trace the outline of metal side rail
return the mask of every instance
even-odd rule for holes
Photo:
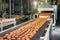
[[[51,20],[46,33],[44,39],[45,40],[50,40],[51,30],[53,22],[53,21],[52,17]]]
[[[40,40],[50,40],[51,30],[53,22],[53,21],[52,17],[50,20],[49,18],[49,24],[47,28],[44,30],[47,31],[43,34],[46,34],[42,37],[40,37]]]

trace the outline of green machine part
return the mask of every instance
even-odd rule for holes
[[[6,9],[7,7],[8,9],[8,3],[4,2],[1,0],[0,1],[0,12]]]

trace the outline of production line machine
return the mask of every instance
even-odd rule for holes
[[[56,24],[57,16],[57,5],[52,5],[52,7],[42,8],[37,9],[39,10],[39,14],[35,14],[36,17],[43,18],[48,18],[48,20],[50,20],[48,25],[49,25],[47,28],[47,30],[45,34],[45,36],[39,38],[42,40],[51,40],[51,34],[52,30],[51,32],[53,26],[57,25]],[[41,16],[38,16],[39,15]]]
[[[42,37],[45,36],[46,33],[47,32],[47,30],[45,30],[48,26],[51,26],[51,25],[49,25],[51,20],[51,13],[40,13],[38,18],[35,18],[34,20],[22,26],[17,27],[19,27],[14,29],[14,30],[10,31],[11,29],[7,31],[0,34],[0,38],[1,40],[42,40]],[[46,15],[46,14],[48,14]],[[49,19],[49,20],[48,20]],[[13,28],[12,28],[13,29]],[[9,31],[10,31],[10,32]],[[3,34],[3,35],[2,35]]]
[[[43,8],[38,8],[39,13],[44,12],[50,12],[51,13],[53,17],[52,16],[53,20],[53,26],[55,26],[57,18],[57,5],[51,5],[51,7]]]
[[[48,2],[49,0],[43,1],[41,0],[41,2],[38,2],[38,5],[36,5],[37,10],[38,9],[39,12],[33,15],[33,19],[30,20],[20,24],[20,23],[18,25],[15,24],[17,23],[16,19],[19,19],[18,22],[20,22],[21,19],[23,18],[24,20],[26,16],[22,16],[22,17],[20,15],[12,15],[13,19],[11,18],[10,19],[2,19],[2,20],[0,20],[0,40],[50,40],[51,39],[51,30],[53,26],[55,26],[56,23],[56,20],[57,20],[57,6],[56,5],[50,5],[50,2]],[[21,9],[19,9],[21,7],[19,6],[20,4],[19,5],[14,6],[14,10],[16,6],[18,6],[18,10],[21,10],[22,13],[22,8]],[[28,12],[27,9],[29,9],[30,10],[28,7],[29,5],[28,6],[26,5],[27,8],[26,10],[24,9],[27,12]],[[12,5],[10,5],[10,13],[11,13],[11,7]],[[10,26],[9,25],[14,24],[14,26],[12,27]],[[22,2],[21,1],[19,3],[21,3],[21,6],[22,6]],[[5,26],[7,29],[4,30]],[[35,9],[35,7],[32,7],[33,9]],[[30,2],[27,3],[30,4]],[[36,4],[36,2],[34,4]],[[16,9],[15,11],[17,11]],[[8,29],[7,27],[9,27]],[[18,1],[17,4],[18,4]],[[29,15],[26,15],[29,16]],[[23,5],[25,5],[23,4]],[[32,5],[32,6],[34,6]],[[10,0],[11,1],[11,0]],[[27,1],[26,1],[27,2]],[[33,2],[33,1],[32,1]],[[10,3],[9,3],[10,4]],[[26,3],[25,3],[26,4]],[[15,4],[14,4],[15,5]],[[24,7],[25,8],[25,7]],[[15,12],[16,13],[16,12]],[[10,15],[11,16],[11,15]],[[23,20],[22,21],[23,21]],[[8,25],[8,26],[7,25]]]
[[[56,23],[56,20],[57,18],[56,18],[56,14],[57,14],[56,9],[57,9],[56,6],[53,5],[52,7],[49,7],[49,8],[38,8],[39,11],[39,13],[36,14],[35,13],[33,17],[34,19],[32,21],[30,21],[24,24],[20,24],[15,26],[15,27],[11,27],[12,28],[6,29],[6,30],[2,30],[3,29],[2,26],[1,26],[1,32],[0,32],[0,40],[50,40],[50,35],[51,35],[51,28],[52,28],[52,26],[55,26]],[[15,23],[14,25],[16,24],[15,18],[14,20],[12,20],[12,22],[11,21],[9,21],[9,24],[11,22],[11,25],[12,23]],[[6,25],[8,25],[8,21]],[[1,25],[2,23],[0,23]],[[1,21],[2,22],[2,21]]]

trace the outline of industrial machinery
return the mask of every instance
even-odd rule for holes
[[[45,0],[40,0],[40,2],[39,1],[33,0],[33,1],[29,1],[27,0],[26,3],[24,3],[25,0],[23,1],[22,0],[17,0],[15,1],[13,0],[11,4],[11,0],[9,0],[9,4],[10,6],[9,5],[10,19],[7,19],[6,20],[1,18],[3,20],[0,20],[0,25],[2,26],[0,27],[0,40],[50,40],[51,39],[51,30],[53,26],[55,26],[56,23],[57,17],[56,15],[57,15],[57,11],[56,11],[57,10],[57,6],[56,5],[50,5],[47,0],[45,1]],[[29,19],[31,16],[33,19],[27,21],[25,23],[24,20],[22,20],[24,18],[28,16]],[[24,23],[21,23],[22,24],[16,25],[17,23],[16,23],[17,21],[15,21],[19,19],[19,21],[18,22],[21,22],[20,20],[22,20],[22,22],[24,22]],[[30,7],[29,6],[32,6],[30,3],[31,2],[35,5],[34,8],[32,8],[30,9]],[[35,10],[36,12],[35,14],[32,15],[30,15],[30,13],[32,14],[32,13],[34,9],[37,9],[37,10]],[[14,26],[12,28],[10,24],[14,24]],[[18,16],[18,14],[20,14],[21,13],[21,15]],[[10,28],[7,28],[7,27],[10,27]],[[30,4],[30,5],[28,5],[28,4]],[[13,15],[11,13],[13,13]],[[23,16],[22,14],[24,14]],[[7,29],[5,29],[6,27]],[[27,4],[27,3],[29,3]],[[22,4],[24,4],[22,5]],[[11,8],[11,7],[13,7]],[[16,9],[14,10],[14,9]],[[24,10],[22,11],[22,10]],[[29,10],[31,10],[29,11]],[[37,11],[38,10],[38,12]],[[16,13],[14,14],[14,13]],[[28,15],[26,16],[26,15]],[[34,1],[34,2],[33,2]],[[14,3],[13,2],[14,2]],[[20,2],[21,2],[21,3]],[[38,3],[37,2],[38,2]],[[28,8],[27,8],[28,7]],[[25,10],[26,9],[26,10]],[[17,15],[16,14],[17,14]],[[7,26],[8,25],[8,26]],[[9,25],[10,25],[10,26]],[[5,29],[5,30],[4,29]]]

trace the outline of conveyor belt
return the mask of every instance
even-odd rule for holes
[[[20,19],[24,17],[24,15],[12,15],[12,18]]]
[[[41,18],[51,18],[52,17],[52,13],[40,13],[39,16]]]
[[[21,28],[17,29],[9,33],[9,34],[5,34],[5,36],[2,37],[0,37],[0,39],[9,39],[12,40],[13,38],[14,40],[18,40],[18,39],[20,40],[21,39],[22,40],[24,39],[27,40],[27,39],[32,40],[33,37],[35,38],[35,36],[34,36],[35,34],[37,35],[38,34],[39,35],[39,31],[41,31],[40,33],[42,32],[43,29],[45,28],[45,26],[44,27],[42,27],[46,23],[47,20],[47,18],[37,18],[37,19],[35,19],[35,21],[31,22],[23,26]],[[37,39],[37,36],[36,36]],[[38,33],[36,34],[36,33]],[[42,29],[41,29],[42,28]],[[19,39],[20,38],[20,39]]]
[[[40,28],[33,38],[30,40],[40,40],[40,37],[42,37],[44,33],[45,29],[48,25],[48,21],[41,27],[43,28]]]
[[[0,21],[0,27],[2,30],[0,31],[3,31],[3,27],[13,24],[14,24],[15,27],[16,25],[16,23],[15,18],[5,19],[6,18],[1,18]]]

